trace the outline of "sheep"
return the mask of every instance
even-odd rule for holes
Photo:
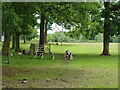
[[[18,55],[22,55],[21,51],[20,53],[19,51]]]
[[[73,58],[72,54],[68,49],[65,53],[64,58],[66,60],[72,60]]]
[[[30,50],[24,50],[21,52],[25,55],[30,55]]]
[[[55,58],[53,53],[51,57],[53,61]]]
[[[43,58],[43,53],[41,53],[40,56],[40,58]]]
[[[13,56],[13,54],[11,53],[8,54],[11,56]]]

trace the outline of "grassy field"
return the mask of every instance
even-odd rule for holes
[[[78,44],[69,44],[59,45],[52,44],[52,51],[55,55],[55,60],[52,60],[50,54],[46,54],[43,59],[38,58],[40,57],[35,58],[32,56],[24,55],[20,56],[15,52],[12,50],[10,51],[14,54],[10,58],[10,64],[5,64],[6,59],[8,58],[3,56],[2,62],[3,62],[2,66],[3,72],[3,77],[2,75],[3,81],[3,88],[52,88],[117,88],[118,86],[118,44],[111,43],[110,46],[110,52],[111,56],[99,56],[102,52],[102,43],[82,43]],[[73,54],[73,60],[67,61],[64,60],[64,53],[66,50],[70,50]],[[21,44],[22,49],[29,49],[30,44]],[[27,78],[28,83],[21,83],[20,80],[25,78]]]

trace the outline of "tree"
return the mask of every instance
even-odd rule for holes
[[[103,15],[105,20],[104,21],[104,35],[103,39],[104,37],[103,46],[103,51],[101,55],[110,55],[109,52],[109,47],[110,35],[111,37],[115,35],[119,35],[120,33],[119,29],[120,27],[120,17],[119,19],[120,13],[120,9],[119,11],[120,6],[120,2],[114,3],[115,2],[111,3],[110,4],[109,0],[107,1],[109,2],[104,2],[105,9],[103,11]]]
[[[79,37],[80,34],[78,32],[82,33],[82,34],[87,37],[85,38],[90,38],[94,36],[94,38],[97,33],[98,33],[98,28],[100,32],[102,28],[100,26],[99,22],[95,22],[97,21],[101,21],[99,20],[95,20],[98,19],[100,16],[100,10],[101,4],[99,3],[69,3],[65,2],[61,3],[43,3],[43,5],[47,8],[43,10],[45,13],[45,19],[47,18],[46,13],[49,17],[50,15],[54,20],[52,21],[58,24],[58,25],[63,26],[67,29],[69,29],[73,27],[76,27],[73,30],[72,34],[76,34]],[[94,15],[97,14],[96,16]],[[98,18],[95,18],[96,17]],[[97,28],[94,28],[95,27]]]
[[[39,7],[38,11],[41,18],[40,21],[41,21],[40,26],[40,38],[39,45],[45,46],[44,45],[45,40],[44,42],[45,38],[44,40],[45,36],[45,32],[44,30],[45,24],[45,20],[47,20],[47,16],[51,16],[54,20],[56,23],[56,20],[58,24],[59,22],[60,21],[64,19],[62,17],[61,20],[57,20],[57,18],[64,16],[59,14],[62,13],[67,13],[65,12],[69,9],[67,8],[66,7],[67,4],[65,3],[47,3],[41,2],[43,3],[37,3],[38,7]],[[41,50],[44,51],[44,50],[45,49]]]
[[[47,29],[48,25],[47,27],[48,23],[48,20],[46,19],[45,25],[45,29],[44,38],[44,42],[47,43],[48,42],[47,39],[47,31],[48,27]]]
[[[45,22],[43,23],[45,23],[44,28],[44,43],[47,43],[48,42],[47,37],[47,32],[48,30],[52,30],[53,19],[50,15],[49,17],[49,14],[46,14],[45,18]],[[39,29],[40,29],[38,24],[37,27]]]
[[[30,25],[28,29],[29,29],[31,30],[28,30],[32,32],[26,35],[26,39],[29,41],[35,38],[38,38],[38,31],[34,28],[31,26]]]
[[[105,16],[104,27],[104,32],[103,39],[104,37],[103,44],[104,44],[103,47],[104,45],[103,49],[103,53],[100,55],[110,55],[109,52],[109,39],[110,39],[109,35],[110,23],[109,18],[110,20],[110,11],[109,6],[110,8],[110,2],[104,2],[105,9],[105,13],[104,18]]]
[[[37,20],[35,16],[36,10],[34,6],[36,5],[33,3],[28,3],[24,2],[26,3],[12,2],[6,2],[2,4],[2,32],[4,36],[4,41],[2,51],[4,55],[7,55],[9,52],[10,42],[10,38],[11,36],[16,35],[15,38],[16,36],[16,51],[20,51],[19,36],[24,33],[29,24],[33,27],[36,25],[37,21]],[[25,10],[26,8],[26,12]]]
[[[15,41],[15,35],[13,35],[12,38],[12,49],[15,49],[16,46]]]
[[[24,40],[24,36],[26,36],[26,41],[29,41],[35,38],[38,38],[38,32],[35,28],[30,25],[29,24],[26,30],[26,34],[24,33],[21,38],[23,40]]]
[[[9,51],[10,43],[10,39],[11,35],[13,35],[15,29],[20,27],[18,26],[20,25],[18,25],[20,21],[20,19],[16,13],[15,12],[15,8],[14,10],[13,6],[11,2],[7,3],[9,2],[4,3],[6,2],[2,3],[2,32],[4,36],[4,41],[2,49],[2,54],[4,55],[8,55]]]
[[[53,23],[52,20],[53,19],[49,17],[51,16],[48,16],[45,21],[45,25],[44,38],[44,42],[47,43],[48,43],[47,37],[47,33],[48,29],[51,30],[52,30],[52,27],[51,27]]]
[[[114,36],[114,35],[118,36],[120,33],[120,29],[119,31],[120,25],[120,1],[116,3],[115,2],[111,2],[110,5],[110,36]]]
[[[40,38],[39,45],[43,45],[44,47],[44,27],[45,15],[44,13],[41,13],[41,17],[40,30]]]
[[[102,4],[97,2],[84,2],[80,3],[73,3],[72,7],[73,9],[73,13],[75,13],[71,16],[73,17],[68,19],[72,20],[72,23],[69,22],[65,23],[65,28],[70,29],[72,30],[67,33],[72,37],[76,36],[76,37],[80,38],[78,37],[82,34],[86,39],[93,39],[91,40],[95,39],[96,34],[98,34],[98,33],[103,31],[102,24],[103,26],[102,22],[103,23],[101,20],[101,12],[100,10],[102,6]]]
[[[22,33],[23,34],[25,35],[26,33],[29,34],[29,31],[26,31],[29,24],[30,25],[33,27],[37,24],[37,19],[36,21],[35,15],[36,11],[34,6],[36,5],[33,3],[21,3],[15,2],[13,3],[15,10],[15,11],[19,16],[22,20],[20,25],[18,25],[22,28],[20,29],[15,31],[16,33],[16,47],[15,51],[20,51],[19,37]],[[28,9],[25,11],[23,10]]]
[[[24,35],[24,44],[26,44],[26,35]]]
[[[49,14],[48,11],[52,10],[50,9],[51,3],[45,3],[41,2],[43,3],[38,3],[38,6],[39,10],[38,11],[41,18],[40,19],[41,23],[40,21],[40,34],[39,45],[43,45],[44,47],[44,45],[45,40],[44,42],[45,38],[44,40],[45,36],[44,38],[45,34],[47,37],[46,33],[47,35],[47,28],[48,20],[47,22],[48,18],[47,20],[48,16],[47,18],[48,15],[46,14]],[[44,26],[46,31],[45,33],[44,28]],[[45,23],[45,19],[46,21],[46,26]],[[43,50],[44,52],[44,49]]]
[[[53,42],[55,42],[55,40],[52,34],[49,34],[48,37],[48,41]]]

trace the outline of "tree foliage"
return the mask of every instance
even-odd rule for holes
[[[97,2],[84,2],[80,3],[73,3],[73,11],[75,8],[74,14],[72,16],[73,20],[71,21],[73,21],[73,25],[71,24],[67,24],[70,26],[68,27],[72,29],[69,33],[70,36],[74,37],[74,35],[78,36],[78,38],[81,33],[83,35],[87,38],[85,39],[90,39],[91,37],[95,37],[96,33],[97,35],[98,33],[103,31],[103,27],[100,25],[103,25],[103,22],[102,22],[100,17],[101,13],[100,9],[102,6],[102,4]]]
[[[35,28],[30,25],[28,25],[27,30],[26,28],[27,34],[26,39],[29,41],[33,39],[38,38],[38,32]],[[22,38],[23,40],[23,37]]]
[[[14,7],[13,7],[11,2],[7,3],[2,3],[2,30],[3,34],[5,34],[9,35],[13,34],[15,29],[17,28],[19,31],[20,27],[19,25],[22,20],[21,18],[20,20],[20,18],[15,11]]]

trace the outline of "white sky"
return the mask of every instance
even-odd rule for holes
[[[70,30],[67,30],[61,26],[60,26],[55,23],[53,23],[52,26],[52,30],[48,30],[48,32],[46,33],[51,34],[57,31],[64,31],[68,32]],[[40,19],[38,19],[37,22],[40,23]],[[39,33],[40,35],[40,29],[37,29]]]

